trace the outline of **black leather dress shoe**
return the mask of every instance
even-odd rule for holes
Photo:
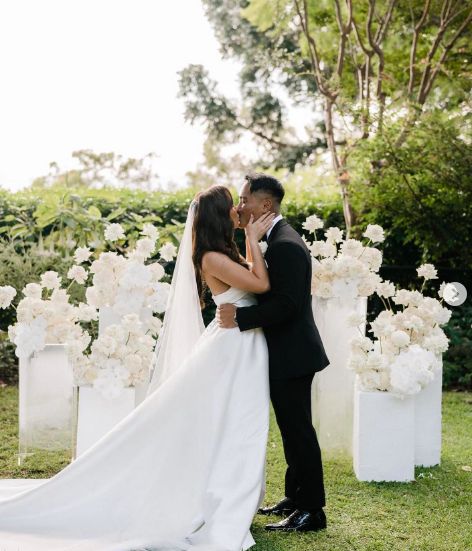
[[[265,515],[274,515],[287,516],[291,514],[296,510],[296,506],[294,502],[289,498],[285,498],[275,505],[271,507],[267,507],[258,509],[258,514]]]
[[[297,531],[301,532],[316,531],[326,528],[327,524],[326,517],[323,509],[318,510],[320,511],[312,512],[297,510],[292,513],[289,517],[277,523],[265,525],[265,529],[269,531],[281,531],[288,532]]]

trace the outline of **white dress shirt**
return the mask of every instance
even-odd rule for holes
[[[271,226],[266,233],[267,239],[269,238],[270,234],[276,223],[283,219],[283,215],[279,214],[274,219]]]

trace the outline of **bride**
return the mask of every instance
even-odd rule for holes
[[[205,330],[201,317],[200,302],[207,284],[216,304],[229,303],[244,306],[256,303],[255,294],[269,290],[268,274],[258,242],[272,224],[273,214],[249,223],[246,229],[248,260],[241,257],[233,238],[239,219],[229,191],[222,185],[198,193],[190,208],[173,278],[169,305],[147,397],[137,408],[76,460],[50,479],[0,480],[0,551],[127,551],[149,549],[163,551],[237,551],[249,549],[255,543],[249,530],[254,515],[262,501],[265,488],[265,457],[269,418],[268,363],[267,346],[261,329],[242,332],[237,329],[221,329],[214,320]]]

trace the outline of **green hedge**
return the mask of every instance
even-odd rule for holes
[[[100,241],[105,225],[111,221],[122,223],[131,239],[136,239],[143,224],[150,221],[160,227],[163,241],[170,239],[178,242],[190,202],[197,190],[185,189],[171,193],[138,191],[123,189],[76,189],[54,188],[16,193],[0,192],[0,276],[0,285],[10,284],[21,290],[27,282],[37,281],[44,271],[53,269],[65,276],[73,261],[70,255],[77,245],[85,245],[91,238]],[[454,311],[450,326],[447,330],[451,340],[450,348],[444,357],[445,385],[452,388],[472,388],[472,344],[470,308],[462,307]],[[314,193],[289,190],[283,204],[283,214],[298,232],[303,233],[302,225],[307,216],[315,213],[325,221],[325,227],[335,226],[344,227],[341,201],[335,197],[321,198]],[[13,348],[3,334],[0,343],[0,381],[15,383],[17,375],[17,360],[13,353]],[[388,270],[390,246],[385,246],[383,276],[406,285],[415,279],[415,266],[398,267],[393,275]],[[0,310],[0,330],[5,331],[15,318],[14,309]],[[205,321],[209,321],[214,315],[214,305],[209,301],[204,313]],[[82,300],[83,289],[73,284],[71,292],[74,297]],[[389,244],[393,239],[397,247],[403,247],[398,230],[395,235],[389,234]],[[244,232],[236,232],[238,245],[244,250]],[[369,303],[370,316],[375,313],[378,305],[373,298]],[[444,271],[446,281],[463,280],[462,276],[450,279],[454,275]],[[173,270],[173,263],[168,263],[166,270],[170,276]],[[412,256],[417,266],[420,260],[420,252]],[[103,244],[98,243],[97,253]],[[14,304],[22,297],[16,296]]]

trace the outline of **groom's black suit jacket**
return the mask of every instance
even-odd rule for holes
[[[268,239],[268,247],[265,255],[271,287],[269,292],[258,296],[259,305],[237,308],[236,315],[237,322],[241,331],[262,327],[267,340],[269,355],[269,375],[271,379],[289,379],[312,374],[325,368],[329,362],[313,317],[311,294],[312,267],[310,254],[301,237],[283,218],[273,227]]]

